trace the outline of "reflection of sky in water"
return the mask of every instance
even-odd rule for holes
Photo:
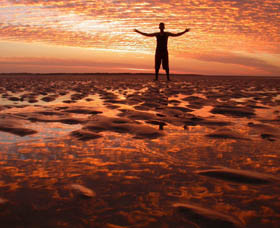
[[[20,142],[38,140],[44,138],[47,140],[61,137],[68,133],[72,132],[71,131],[79,129],[82,126],[78,125],[67,125],[59,123],[29,123],[28,127],[39,132],[37,134],[21,137],[22,136],[17,136],[10,133],[2,132],[0,132],[0,136],[1,142],[10,142],[8,143],[16,142]]]
[[[2,116],[16,118],[24,123],[24,127],[36,130],[36,134],[23,137],[15,136],[9,133],[0,132],[0,172],[2,176],[0,183],[0,198],[7,200],[3,208],[8,224],[20,224],[25,221],[38,225],[44,217],[46,227],[79,227],[81,224],[86,227],[95,224],[99,227],[175,227],[179,220],[188,227],[197,227],[191,217],[186,220],[173,214],[172,203],[193,203],[229,215],[242,221],[248,227],[255,227],[255,223],[262,227],[276,227],[279,222],[279,184],[259,185],[231,182],[199,175],[197,171],[215,166],[254,171],[279,176],[280,172],[279,164],[280,134],[276,123],[268,121],[279,119],[279,106],[269,91],[263,90],[261,95],[250,92],[250,101],[257,97],[256,105],[264,106],[269,109],[255,108],[256,115],[250,118],[210,113],[215,105],[234,105],[234,102],[247,104],[248,97],[231,99],[231,96],[212,97],[215,89],[221,92],[223,86],[201,84],[200,92],[184,93],[183,87],[193,90],[192,82],[180,83],[173,82],[172,86],[158,84],[160,93],[143,84],[143,88],[133,89],[133,82],[131,87],[120,91],[112,85],[108,89],[100,90],[98,94],[89,94],[74,103],[63,103],[71,98],[71,93],[39,106],[32,104],[22,108],[16,106],[0,112]],[[60,122],[30,122],[25,117],[39,111],[63,111],[62,107],[66,108],[79,107],[103,111],[102,115],[109,117],[116,117],[121,113],[120,109],[132,110],[140,104],[145,105],[147,96],[151,100],[156,96],[165,101],[177,100],[181,103],[167,103],[166,107],[192,107],[193,111],[179,114],[187,118],[192,114],[205,120],[204,124],[182,125],[166,121],[162,131],[166,135],[155,139],[136,139],[132,134],[107,131],[98,133],[103,137],[87,141],[82,141],[70,136],[70,132],[81,129],[83,124],[64,124]],[[136,98],[144,99],[135,104],[111,103],[101,96],[108,93],[116,95],[116,100],[124,101],[128,96],[137,94]],[[79,184],[95,191],[96,197],[84,199],[75,190],[71,189],[71,184]],[[234,131],[241,138],[211,138],[205,136],[224,128]],[[151,114],[159,114],[170,115],[166,109],[144,106],[143,112]],[[64,113],[69,118],[91,119],[95,116],[90,114]],[[191,100],[184,101],[192,95],[206,100],[196,107]],[[148,125],[158,130],[158,126],[147,124],[145,120],[137,120],[140,125]],[[275,138],[261,138],[264,133],[274,134]],[[229,122],[228,126],[215,125],[216,122]],[[22,215],[22,211],[31,214],[36,216]],[[268,93],[268,97],[263,97],[263,93]],[[49,118],[57,118],[57,116],[45,116]],[[110,104],[118,107],[109,108]],[[99,89],[106,85],[100,84]],[[248,91],[243,88],[242,93]],[[156,86],[149,82],[151,86]]]

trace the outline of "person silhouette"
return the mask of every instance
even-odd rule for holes
[[[161,22],[159,25],[160,32],[152,33],[145,33],[140,31],[136,29],[134,31],[142,35],[149,37],[156,37],[157,41],[156,51],[155,54],[155,80],[158,80],[158,75],[161,63],[163,68],[166,72],[167,80],[170,81],[169,73],[169,69],[168,50],[167,46],[168,42],[168,37],[170,36],[175,37],[180,36],[190,31],[189,27],[182,32],[176,33],[166,32],[164,31],[165,27],[165,24]]]

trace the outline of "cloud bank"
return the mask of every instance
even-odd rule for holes
[[[188,57],[192,55],[203,61],[214,61],[226,64],[230,62],[236,64],[244,65],[269,72],[276,72],[280,67],[258,58],[247,58],[241,55],[232,54],[232,50],[253,53],[259,53],[263,52],[275,55],[280,54],[280,0],[258,0],[254,1],[244,0],[162,0],[158,1],[150,0],[129,0],[125,1],[115,0],[104,1],[98,0],[2,0],[0,4],[0,39],[4,40],[28,42],[41,42],[54,45],[61,45],[77,47],[138,51],[140,50],[153,53],[155,45],[154,39],[144,38],[133,32],[134,27],[147,32],[153,32],[158,30],[158,23],[162,21],[166,23],[167,31],[178,32],[188,27],[192,28],[191,32],[182,37],[170,39],[169,50],[173,55]],[[226,53],[221,56],[214,53]]]

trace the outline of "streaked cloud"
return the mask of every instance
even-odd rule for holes
[[[273,74],[276,74],[280,72],[280,66],[275,65],[271,64],[264,60],[248,56],[245,56],[241,54],[231,53],[209,53],[207,54],[205,53],[201,55],[197,55],[191,56],[194,58],[202,61],[211,62],[215,62],[227,64],[232,64],[241,66],[250,67],[257,69],[264,72],[267,71]]]
[[[143,37],[133,32],[134,27],[147,32],[153,32],[158,30],[158,23],[162,21],[166,22],[166,30],[173,32],[178,32],[188,27],[192,28],[191,32],[181,37],[170,39],[169,48],[171,55],[188,58],[192,55],[196,58],[201,55],[200,60],[207,61],[217,61],[227,64],[231,62],[265,70],[269,73],[277,71],[279,67],[258,58],[245,58],[235,54],[231,54],[233,50],[251,53],[257,53],[280,54],[280,0],[258,0],[254,1],[244,0],[162,0],[158,1],[150,0],[129,0],[125,1],[115,0],[102,1],[98,0],[16,0],[2,0],[0,4],[0,39],[4,40],[28,42],[42,42],[47,44],[102,49],[109,49],[129,51],[143,51],[153,54],[156,40]],[[215,52],[226,53],[228,57],[215,55]]]
[[[20,57],[22,58],[0,58],[0,64],[4,64],[31,65],[52,66],[67,66],[76,67],[74,66],[83,67],[118,67],[122,68],[127,67],[136,68],[137,66],[138,65],[134,64],[119,62],[110,62],[94,60],[89,61],[85,60],[70,59],[64,60],[66,59],[52,58],[26,58]]]

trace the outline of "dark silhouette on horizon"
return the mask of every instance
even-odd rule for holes
[[[156,37],[157,41],[157,44],[155,56],[155,80],[158,80],[158,75],[161,63],[163,68],[166,72],[167,79],[168,81],[170,80],[169,73],[169,68],[168,49],[168,37],[170,36],[175,37],[180,36],[191,30],[188,28],[183,31],[184,32],[176,33],[166,32],[164,31],[165,27],[165,23],[160,23],[159,26],[160,32],[152,33],[145,33],[140,31],[136,29],[134,31],[142,35],[149,37]]]

